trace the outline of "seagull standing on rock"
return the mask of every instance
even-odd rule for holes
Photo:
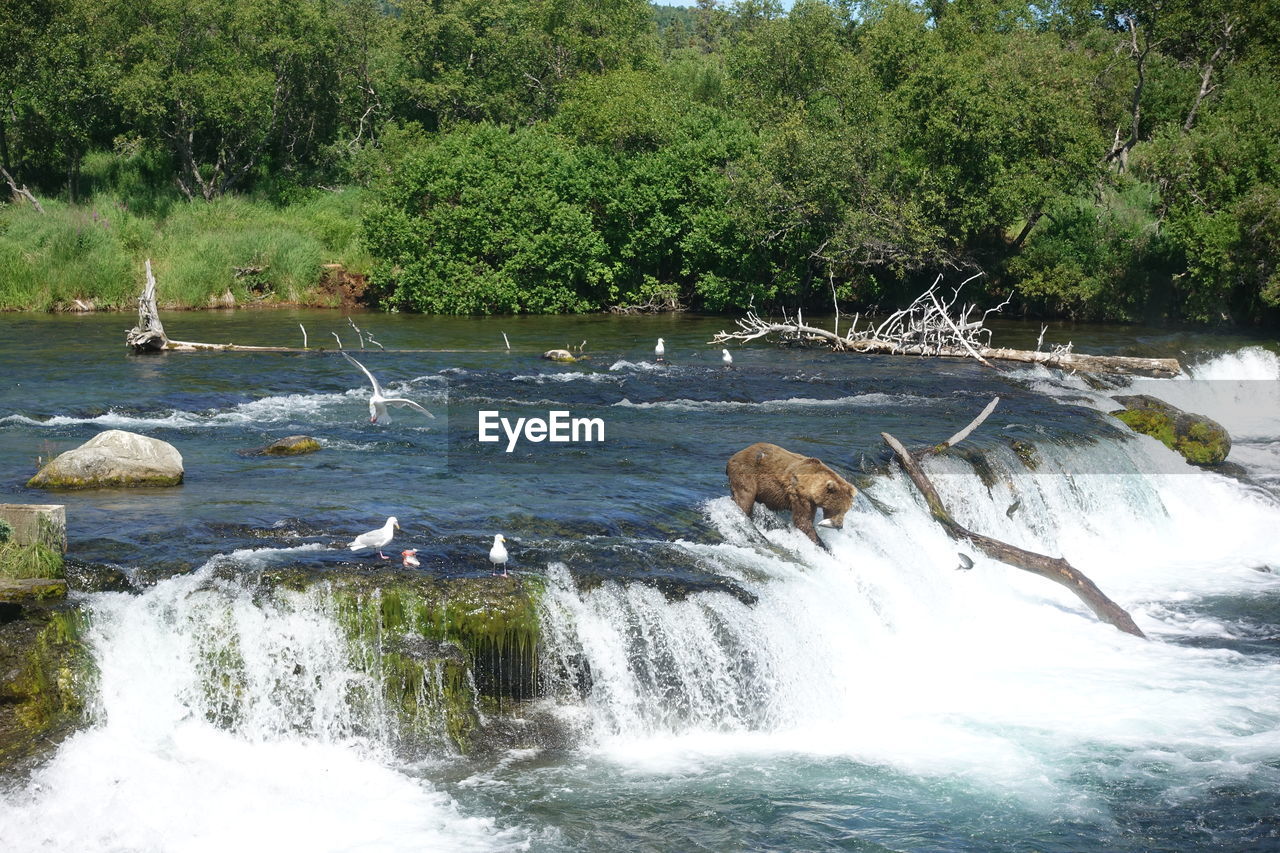
[[[489,553],[489,559],[494,564],[496,573],[496,567],[501,566],[503,578],[507,576],[506,564],[509,557],[508,553],[504,545],[505,539],[503,535],[499,534],[494,537],[493,544]]]
[[[392,516],[388,518],[386,522],[381,528],[361,534],[354,539],[348,546],[353,552],[365,549],[374,549],[380,558],[385,560],[389,559],[382,551],[392,540],[394,533],[399,527],[396,517]]]
[[[663,338],[659,338],[654,350],[657,362],[661,362],[664,361],[665,349]]]
[[[373,374],[358,361],[344,351],[340,353],[363,372],[371,384],[372,392],[368,403],[370,415],[370,423],[391,422],[387,410],[388,405],[400,407],[408,406],[434,419],[434,415],[417,403],[404,398],[390,398],[385,395],[382,388]]]

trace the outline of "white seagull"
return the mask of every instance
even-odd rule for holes
[[[495,574],[497,566],[502,566],[502,576],[507,576],[506,563],[509,556],[507,551],[504,545],[505,539],[503,535],[499,534],[494,536],[494,541],[491,549],[489,553],[489,559],[495,566]]]
[[[722,349],[722,361],[726,368],[732,367],[733,361],[731,353],[726,349]]]
[[[657,361],[663,361],[665,353],[664,340],[663,338],[659,338],[654,350]]]
[[[342,355],[356,366],[365,374],[372,386],[372,392],[368,403],[370,415],[370,423],[391,422],[387,410],[387,406],[410,407],[434,419],[432,414],[416,402],[403,398],[392,398],[386,397],[382,388],[373,374],[358,361],[344,351]]]
[[[365,549],[374,549],[382,559],[390,559],[381,552],[391,541],[395,530],[399,528],[397,518],[393,516],[388,518],[386,522],[381,528],[361,534],[353,539],[348,547],[353,551]]]

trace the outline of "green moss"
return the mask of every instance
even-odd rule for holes
[[[106,478],[100,479],[53,475],[47,475],[41,470],[26,483],[27,488],[40,488],[48,490],[70,490],[108,488],[159,487],[181,485],[184,475],[151,475],[126,478]]]
[[[13,528],[5,519],[0,519],[0,543],[4,543],[10,541],[13,535]]]
[[[1152,410],[1133,409],[1112,413],[1120,420],[1136,432],[1155,437],[1171,449],[1175,449],[1175,438],[1172,419]]]
[[[1223,431],[1214,428],[1207,424],[1197,422],[1190,425],[1178,443],[1177,449],[1191,464],[1210,465],[1221,463],[1230,451],[1230,444]]]
[[[83,642],[83,635],[89,624],[87,616],[78,608],[51,610],[43,616],[47,621],[27,647],[21,666],[11,680],[0,685],[0,695],[15,708],[15,719],[30,737],[45,737],[51,730],[72,724],[80,719],[85,709],[84,698],[93,675],[92,664]],[[15,744],[4,744],[0,752],[12,752]]]
[[[35,543],[24,546],[10,540],[0,543],[0,578],[15,579],[40,578],[65,578],[62,555],[43,544]]]
[[[1172,410],[1172,412],[1153,408],[1136,408],[1112,413],[1135,431],[1154,437],[1171,449],[1180,454],[1191,464],[1202,465],[1215,465],[1221,463],[1229,453],[1231,445],[1229,435],[1216,423]]]
[[[474,736],[480,724],[479,710],[498,711],[514,703],[532,699],[537,681],[539,626],[537,602],[543,587],[537,579],[513,576],[440,580],[414,577],[342,578],[330,582],[340,622],[352,643],[364,656],[373,655],[387,706],[395,711],[403,729],[427,737],[446,739],[464,754],[474,747]]]
[[[323,448],[317,439],[307,436],[297,435],[280,439],[258,450],[249,451],[250,455],[256,455],[289,456],[306,454],[318,451]]]

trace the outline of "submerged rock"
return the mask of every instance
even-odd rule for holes
[[[79,447],[61,454],[46,465],[26,483],[28,487],[50,489],[75,489],[109,487],[168,486],[181,484],[184,475],[183,460],[176,448],[164,441],[121,430],[109,430],[101,433]]]
[[[266,446],[253,451],[249,451],[249,455],[261,455],[284,456],[301,455],[319,451],[322,447],[318,440],[312,437],[304,435],[295,435],[280,439]]]
[[[1225,460],[1231,448],[1230,436],[1220,424],[1205,416],[1186,412],[1150,395],[1113,396],[1112,399],[1126,408],[1110,413],[1135,431],[1154,437],[1181,455],[1191,464],[1202,466],[1218,465]]]
[[[86,699],[92,687],[93,669],[89,652],[81,637],[88,623],[85,613],[72,603],[45,600],[39,592],[19,601],[0,601],[0,772],[40,758],[83,722]],[[54,580],[61,588],[61,596],[65,596],[66,583]],[[32,581],[33,586],[48,585],[48,581]]]
[[[524,718],[539,694],[538,665],[540,630],[537,606],[543,582],[523,575],[446,578],[394,568],[369,572],[367,567],[342,568],[321,572],[304,569],[274,569],[260,575],[265,586],[318,594],[331,599],[335,614],[353,648],[354,658],[371,661],[386,709],[393,714],[399,749],[408,755],[428,753],[443,746],[465,754],[544,745],[556,737],[543,725],[512,724],[513,718]]]
[[[65,580],[58,578],[24,578],[18,579],[0,578],[0,604],[20,604],[65,599],[68,586]]]

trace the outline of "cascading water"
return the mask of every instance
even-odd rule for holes
[[[109,425],[155,434],[180,446],[190,477],[177,491],[66,494],[75,559],[135,568],[138,583],[187,571],[136,593],[82,593],[97,676],[92,723],[0,794],[0,847],[6,850],[828,850],[1255,851],[1280,846],[1280,548],[1278,360],[1267,350],[1249,348],[1192,364],[1191,381],[1135,382],[1105,392],[1051,371],[756,348],[737,350],[731,372],[704,345],[720,320],[645,318],[582,328],[539,319],[525,330],[528,352],[589,336],[596,358],[547,368],[518,351],[475,352],[481,321],[380,316],[406,349],[430,339],[443,353],[369,353],[442,418],[369,429],[363,381],[331,354],[280,357],[122,359],[113,318],[42,319],[90,347],[96,383],[36,347],[2,354],[7,372],[23,378],[21,403],[0,414],[2,482],[25,481],[33,457],[69,448]],[[571,736],[462,757],[447,717],[489,682],[467,682],[435,638],[410,636],[412,606],[376,589],[389,564],[350,556],[340,545],[394,513],[403,524],[395,546],[419,548],[425,582],[490,581],[486,549],[497,531],[508,536],[514,582],[541,589],[538,667],[503,670],[523,698],[536,670],[543,692],[534,702],[471,707],[512,732],[548,733],[557,719]],[[724,459],[759,439],[815,454],[852,476],[865,461],[863,495],[824,553],[763,509],[751,525],[724,495]],[[967,528],[1069,560],[1136,618],[1146,642],[1097,621],[1068,590],[951,541],[882,450],[879,430],[919,445],[958,430],[996,393],[1002,406],[961,448],[927,463],[946,504]],[[1231,429],[1240,480],[1204,471],[1105,416],[1113,393],[1152,393]],[[475,410],[523,406],[604,417],[610,432],[602,447],[475,449]],[[204,315],[182,319],[194,339],[279,343],[260,317],[230,335]],[[236,452],[306,429],[326,448],[302,459],[269,459]],[[356,576],[357,605],[325,578]],[[659,333],[669,342],[669,364],[647,360]]]
[[[334,600],[321,585],[304,592],[277,591],[263,596],[237,577],[315,550],[317,545],[300,548],[239,551],[213,560],[198,571],[164,581],[142,594],[102,593],[92,599],[90,639],[99,681],[91,728],[73,737],[24,789],[0,799],[0,835],[9,850],[445,849],[490,850],[524,846],[523,833],[496,830],[492,820],[462,816],[449,796],[391,769],[395,719],[384,707],[376,656],[343,629]]]
[[[995,482],[988,488],[962,459],[934,459],[929,468],[962,524],[1025,547],[1064,555],[1131,611],[1152,641],[1134,639],[1096,621],[1070,593],[1047,581],[977,555],[972,571],[956,571],[961,546],[946,537],[900,474],[882,478],[868,492],[888,514],[861,503],[826,555],[789,529],[769,529],[770,549],[755,544],[745,535],[744,518],[726,497],[709,502],[704,511],[726,540],[722,545],[682,545],[759,597],[755,607],[709,592],[671,603],[649,587],[608,583],[580,593],[563,568],[553,569],[544,606],[547,650],[568,672],[585,661],[592,682],[586,700],[599,750],[624,762],[653,761],[666,741],[672,751],[777,750],[847,757],[911,774],[954,776],[1003,790],[1061,815],[1101,807],[1083,778],[1103,777],[1175,800],[1221,785],[1280,785],[1280,658],[1244,658],[1230,646],[1268,629],[1245,616],[1196,606],[1197,596],[1280,598],[1280,547],[1271,534],[1280,520],[1275,504],[1225,477],[1201,473],[1152,477],[1149,454],[1169,452],[1142,442],[1105,442],[1091,447],[1039,446],[1040,463],[1033,474],[1010,452],[994,455]],[[1094,472],[1076,477],[1083,454]]]

